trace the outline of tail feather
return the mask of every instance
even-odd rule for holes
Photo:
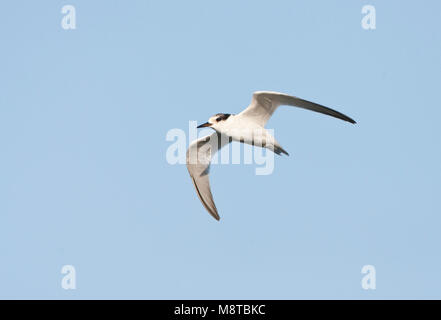
[[[288,152],[284,150],[281,146],[274,146],[274,150],[273,150],[277,155],[281,155],[281,153],[285,154],[285,155],[289,156]]]

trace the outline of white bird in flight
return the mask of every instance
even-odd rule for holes
[[[349,117],[339,112],[321,105],[301,99],[297,97],[276,92],[262,91],[254,92],[250,105],[240,113],[236,115],[219,113],[209,118],[208,122],[198,126],[198,128],[209,127],[217,131],[212,134],[193,141],[188,148],[186,160],[187,166],[198,196],[200,200],[209,213],[218,221],[220,218],[210,189],[209,178],[209,169],[212,156],[219,150],[232,140],[253,145],[258,145],[269,149],[280,156],[283,153],[289,155],[279,144],[275,139],[264,127],[269,119],[277,108],[282,105],[287,105],[302,108],[321,113],[355,124],[356,122]]]

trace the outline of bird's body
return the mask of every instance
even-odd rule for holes
[[[272,135],[264,127],[271,116],[279,105],[290,105],[329,115],[355,124],[354,120],[339,112],[329,108],[292,96],[276,92],[262,91],[254,93],[251,103],[247,108],[237,115],[226,114],[220,113],[213,116],[209,119],[207,123],[203,124],[198,127],[211,127],[217,132],[196,140],[191,143],[187,152],[187,167],[199,197],[203,205],[215,219],[220,220],[210,189],[209,178],[209,169],[211,158],[217,151],[230,142],[230,140],[267,148],[279,155],[283,153],[289,155],[280,145]]]
[[[217,133],[225,136],[231,138],[231,140],[256,146],[265,147],[273,151],[281,149],[281,146],[269,132],[269,131],[259,124],[240,114],[236,115],[229,115],[228,119],[219,122],[218,125],[211,126]]]

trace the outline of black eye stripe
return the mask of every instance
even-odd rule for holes
[[[216,120],[217,122],[228,119],[229,118],[231,114],[220,114],[222,113],[216,115],[220,117],[217,117]]]

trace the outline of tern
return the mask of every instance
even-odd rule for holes
[[[294,106],[324,114],[355,124],[356,122],[351,118],[337,111],[321,105],[293,96],[277,92],[265,91],[259,91],[253,93],[252,99],[250,105],[238,115],[219,113],[209,118],[208,122],[198,126],[197,128],[209,127],[215,130],[213,134],[203,137],[192,142],[189,147],[186,154],[186,162],[189,173],[199,198],[206,209],[216,220],[220,219],[210,188],[209,177],[209,173],[210,163],[213,155],[224,146],[232,141],[261,146],[269,149],[278,155],[284,154],[289,155],[268,131],[264,128],[267,122],[278,107],[282,105]]]

